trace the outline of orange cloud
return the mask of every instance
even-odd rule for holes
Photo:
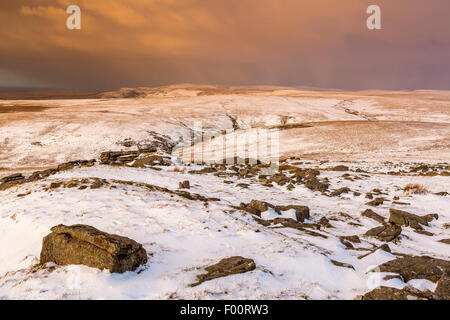
[[[365,10],[372,0],[282,0],[50,0],[18,0],[0,2],[0,69],[4,70],[0,76],[0,86],[9,78],[5,72],[70,87],[107,88],[120,86],[149,85],[176,82],[252,83],[352,88],[381,87],[393,88],[424,87],[445,87],[449,80],[450,24],[447,14],[450,10],[449,0],[430,0],[425,7],[423,0],[377,0],[382,9],[383,30],[372,32],[365,27],[366,14]],[[68,31],[65,26],[67,16],[65,9],[72,4],[80,5],[82,12],[82,30]]]

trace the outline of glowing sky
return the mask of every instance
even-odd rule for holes
[[[378,88],[383,89],[450,89],[450,1],[444,0],[174,0],[0,0],[0,86],[36,86],[88,90],[116,89],[120,87],[153,86],[173,83],[264,84],[352,89]],[[371,31],[366,28],[366,9],[369,4],[378,4],[382,10],[382,30]],[[82,12],[82,29],[69,31],[66,27],[66,7],[71,4],[80,5]]]

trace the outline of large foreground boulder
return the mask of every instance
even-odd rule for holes
[[[103,232],[93,227],[86,225],[75,225],[71,226],[59,225],[51,228],[52,232],[43,239],[42,249],[40,257],[40,263],[53,262],[60,265],[80,264],[99,269],[107,269],[112,272],[121,273],[134,270],[139,266],[147,262],[147,254],[142,245],[131,239],[124,237]]]

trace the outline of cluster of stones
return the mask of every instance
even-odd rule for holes
[[[429,164],[418,164],[410,166],[408,170],[390,171],[386,174],[393,175],[406,175],[429,176],[435,176],[439,175],[444,176],[450,176],[450,166],[446,163],[442,163],[440,164],[431,165]]]
[[[409,213],[408,212],[391,208],[390,211],[390,216],[387,223],[384,218],[370,209],[368,209],[362,213],[362,216],[370,218],[382,224],[381,226],[371,229],[364,234],[367,236],[371,236],[375,237],[381,241],[389,242],[394,240],[402,233],[402,227],[411,227],[417,232],[428,235],[433,235],[424,230],[423,231],[423,226],[428,226],[428,223],[439,218],[437,214],[429,214],[424,216],[420,216]]]
[[[156,165],[165,166],[169,166],[171,163],[169,158],[156,154],[157,149],[152,147],[150,148],[144,148],[132,151],[109,151],[101,153],[100,158],[100,162],[103,164],[121,166],[125,165],[134,167],[143,168],[147,166],[152,166]]]
[[[312,223],[304,223],[304,220],[310,218],[310,212],[309,207],[297,205],[273,205],[265,201],[253,200],[249,204],[241,203],[239,207],[234,207],[237,209],[242,210],[251,214],[256,222],[266,227],[273,225],[281,225],[282,227],[291,228],[301,231],[309,235],[317,237],[327,238],[327,236],[312,230],[320,230],[322,226],[330,227],[329,223],[325,226],[323,219],[320,224]],[[261,214],[269,210],[269,208],[280,215],[283,211],[293,210],[295,211],[296,219],[282,217],[278,217],[270,220],[261,219]]]
[[[275,184],[282,186],[286,186],[287,190],[293,190],[296,185],[303,185],[310,190],[320,192],[325,195],[334,196],[338,196],[344,193],[350,192],[350,189],[345,187],[327,194],[330,185],[327,177],[319,180],[320,171],[316,169],[304,169],[296,166],[285,164],[279,166],[276,173],[272,174],[269,164],[263,164],[258,162],[252,165],[248,164],[248,159],[244,159],[241,164],[227,166],[223,164],[212,165],[199,170],[192,170],[188,172],[191,174],[201,174],[212,173],[217,176],[224,178],[231,177],[236,177],[239,179],[249,179],[254,178],[264,186],[271,187]],[[350,169],[345,166],[338,166],[330,169],[333,171],[347,171]],[[238,184],[242,187],[246,187],[245,184]]]
[[[78,188],[79,190],[83,190],[88,188],[93,189],[98,189],[105,185],[110,185],[110,189],[115,187],[109,183],[106,179],[92,178],[82,178],[80,179],[72,179],[68,181],[56,181],[52,182],[42,190],[46,191],[53,190],[61,187],[66,188]]]

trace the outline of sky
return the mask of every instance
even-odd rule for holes
[[[38,87],[78,90],[111,90],[123,87],[154,86],[181,83],[236,85],[258,85],[305,86],[351,90],[374,89],[450,89],[450,0],[191,0],[0,0],[0,87]],[[367,30],[367,6],[375,4],[381,7],[381,30]],[[77,4],[81,9],[81,30],[68,30],[66,7]]]

